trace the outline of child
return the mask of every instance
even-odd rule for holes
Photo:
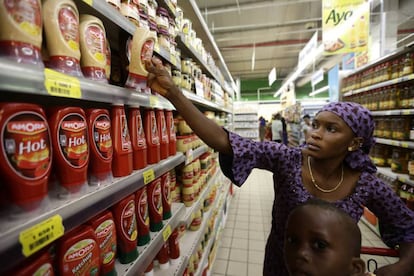
[[[285,241],[284,248],[285,262],[290,275],[305,275],[330,276],[334,275],[353,276],[359,276],[370,275],[364,273],[365,269],[365,262],[360,258],[361,244],[361,232],[355,221],[344,212],[333,205],[325,201],[313,199],[308,201],[303,204],[298,206],[289,214],[285,231]]]
[[[152,89],[170,100],[195,133],[209,146],[218,151],[221,170],[234,184],[241,186],[254,168],[266,169],[273,173],[275,196],[272,218],[272,226],[266,246],[263,275],[288,275],[283,259],[284,231],[289,213],[295,206],[315,197],[331,202],[349,214],[355,221],[359,221],[363,213],[364,205],[376,214],[382,226],[382,238],[389,247],[400,246],[400,258],[397,263],[384,266],[376,271],[377,276],[393,275],[404,276],[414,276],[414,212],[408,209],[391,188],[376,176],[376,167],[371,161],[368,154],[374,142],[373,134],[374,122],[370,111],[358,104],[347,102],[330,103],[323,107],[314,118],[306,144],[299,147],[289,147],[281,143],[252,141],[222,128],[202,114],[181,92],[174,84],[171,77],[158,59],[154,58],[146,63],[146,67],[149,72],[148,84]],[[256,188],[260,189],[260,182]]]

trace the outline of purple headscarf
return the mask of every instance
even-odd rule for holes
[[[358,150],[349,152],[344,161],[353,169],[361,171],[367,171],[371,173],[376,172],[376,168],[369,157],[369,153],[371,148],[375,142],[373,135],[375,125],[370,111],[357,103],[349,102],[333,102],[324,106],[319,112],[326,111],[332,112],[343,119],[345,123],[349,126],[357,137],[363,137],[363,144]]]

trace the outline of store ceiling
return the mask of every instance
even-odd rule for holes
[[[318,30],[319,40],[321,39],[321,0],[285,0],[263,1],[239,0],[195,0],[210,31],[211,32],[233,78],[250,79],[266,78],[273,67],[277,69],[277,79],[282,79],[289,75],[297,65],[299,53],[314,33]],[[413,12],[406,14],[411,20],[403,26],[412,34],[414,27]],[[325,56],[324,60],[319,60],[319,64],[324,64],[327,68],[338,61],[338,57],[333,60],[328,60]],[[402,2],[411,0],[399,0]]]

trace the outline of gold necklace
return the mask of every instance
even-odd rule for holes
[[[344,171],[343,164],[342,162],[341,171],[341,178],[339,182],[334,188],[330,189],[324,189],[317,184],[313,176],[313,175],[310,162],[310,156],[308,156],[307,159],[308,167],[311,178],[311,180],[315,188],[322,192],[326,193],[330,193],[335,191],[339,188],[343,181],[344,177]]]

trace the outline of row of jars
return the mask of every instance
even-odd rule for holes
[[[404,141],[408,141],[409,140],[414,141],[414,117],[406,116],[386,116],[382,117],[374,117],[375,124],[374,137]]]
[[[392,172],[396,173],[405,174],[409,174],[410,179],[414,180],[414,150],[410,149],[380,144],[375,144],[371,151],[370,155],[372,160],[376,166],[381,167],[391,167]],[[411,163],[409,166],[409,161]]]
[[[414,108],[414,82],[409,82],[404,84],[388,86],[380,88],[375,89],[367,92],[349,96],[344,98],[348,101],[356,102],[373,111],[383,110],[402,109],[407,109]]]
[[[401,199],[406,204],[409,209],[414,210],[414,186],[413,186],[409,184],[403,183],[396,178],[381,174],[377,176],[386,183],[390,185],[394,191]]]
[[[388,61],[372,66],[361,72],[352,75],[348,77],[344,78],[343,83],[342,91],[343,93],[361,88],[378,83],[394,79],[408,75],[413,74],[414,70],[414,52],[409,52],[404,54],[397,56],[392,60]]]

